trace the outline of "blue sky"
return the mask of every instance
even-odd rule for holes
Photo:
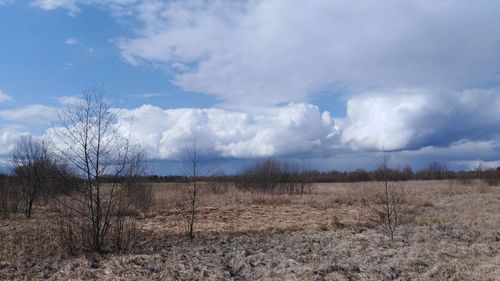
[[[131,107],[141,105],[146,101],[162,106],[183,107],[189,106],[202,107],[210,106],[215,102],[209,96],[185,92],[168,84],[168,74],[151,68],[131,66],[122,59],[118,49],[112,40],[131,33],[126,24],[117,23],[105,9],[91,6],[84,6],[78,16],[68,16],[67,11],[58,9],[49,12],[29,5],[25,0],[2,6],[0,10],[2,43],[1,54],[0,82],[3,91],[10,93],[14,96],[16,105],[21,106],[35,103],[53,104],[56,97],[78,95],[86,87],[101,85],[127,100],[127,105]]]
[[[350,1],[219,1],[43,0],[28,1],[0,0],[0,96],[1,158],[6,162],[17,139],[27,132],[42,135],[53,125],[58,110],[87,87],[102,86],[121,101],[126,109],[120,117],[131,123],[128,134],[147,151],[155,163],[168,163],[177,160],[182,141],[193,135],[201,136],[203,142],[219,160],[231,169],[256,158],[276,157],[296,160],[322,170],[336,169],[371,168],[382,149],[391,151],[393,166],[411,164],[418,167],[435,160],[445,163],[452,168],[471,168],[478,165],[498,166],[500,157],[500,4],[493,1],[402,1],[389,0],[354,3]]]

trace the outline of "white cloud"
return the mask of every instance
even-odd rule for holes
[[[60,105],[65,106],[72,105],[76,105],[80,104],[85,101],[80,97],[76,96],[63,96],[58,98],[58,101]]]
[[[148,93],[144,94],[140,94],[132,95],[132,96],[140,98],[148,99],[149,98],[157,97],[163,95],[160,93]]]
[[[208,147],[219,156],[226,157],[247,158],[312,153],[328,147],[335,140],[334,123],[328,112],[321,113],[317,107],[305,104],[292,104],[287,106],[276,108],[266,113],[251,115],[246,113],[214,109],[172,109],[164,110],[158,107],[147,105],[134,109],[120,111],[121,128],[123,135],[129,135],[153,156],[160,159],[175,159],[183,149],[186,142],[195,137],[201,146]]]
[[[5,120],[11,121],[26,122],[40,124],[46,124],[52,121],[57,120],[57,108],[36,104],[14,109],[0,110],[0,119]]]
[[[64,42],[65,44],[71,46],[75,46],[79,47],[84,50],[88,53],[93,53],[95,50],[93,48],[86,45],[83,40],[77,38],[71,37],[64,40]]]
[[[4,158],[11,153],[20,137],[26,134],[26,133],[21,131],[19,127],[13,126],[2,126],[0,132],[0,165],[5,163],[6,162]]]
[[[472,90],[442,94],[420,89],[377,92],[372,92],[352,98],[348,101],[346,118],[340,118],[336,120],[339,129],[342,133],[341,141],[354,149],[385,149],[389,150],[400,149],[418,149],[429,145],[438,146],[447,146],[452,143],[463,140],[490,140],[500,138],[500,89],[482,90]]]
[[[137,6],[137,18],[145,25],[135,38],[123,38],[118,42],[123,56],[133,64],[150,63],[172,68],[175,84],[185,89],[211,94],[229,103],[274,104],[293,101],[306,101],[310,95],[333,85],[345,87],[354,94],[370,88],[460,88],[498,80],[500,43],[500,18],[496,15],[500,8],[500,3],[492,1],[404,1],[389,0],[379,1],[300,1],[278,0],[271,1],[147,1]]]
[[[31,5],[45,10],[51,10],[60,9],[60,8],[68,10],[68,14],[72,16],[76,15],[80,10],[75,0],[35,0],[31,2]]]
[[[151,157],[159,159],[176,159],[186,142],[196,136],[200,145],[221,157],[238,158],[271,157],[292,157],[297,156],[309,158],[337,155],[372,153],[382,150],[398,150],[397,155],[419,157],[411,151],[438,156],[441,150],[453,151],[459,158],[452,158],[448,153],[445,157],[457,161],[466,156],[470,160],[470,151],[479,151],[481,144],[496,143],[500,142],[500,98],[500,89],[486,90],[473,90],[436,95],[432,92],[420,89],[401,89],[394,92],[370,92],[348,99],[347,117],[333,119],[328,112],[322,112],[314,105],[300,103],[268,108],[252,113],[211,108],[201,109],[186,108],[176,109],[163,109],[157,106],[147,105],[132,109],[124,109],[118,111],[122,135],[127,136],[147,150]],[[70,104],[80,100],[72,98],[61,99],[61,104]],[[474,149],[466,145],[471,143],[476,145]]]
[[[66,43],[64,44],[71,45],[75,45],[79,43],[79,40],[75,38],[67,38],[64,42]]]
[[[13,101],[12,97],[6,94],[1,90],[0,91],[0,103],[8,102],[12,102]]]

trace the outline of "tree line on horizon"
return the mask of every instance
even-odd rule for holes
[[[371,170],[363,169],[357,169],[350,171],[342,171],[336,170],[326,171],[322,171],[311,169],[295,169],[292,174],[297,181],[304,181],[309,183],[350,182],[380,181],[383,177],[384,173],[388,173],[388,178],[392,181],[427,180],[457,180],[464,182],[479,179],[484,181],[493,185],[500,180],[500,167],[494,168],[486,168],[478,167],[472,170],[448,170],[445,164],[437,162],[431,162],[430,164],[416,171],[409,165],[399,168],[387,168],[383,173],[381,166]],[[226,175],[222,174],[203,176],[199,178],[202,181],[211,181],[216,180],[221,181],[238,182],[249,168],[267,163],[287,163],[291,166],[298,166],[292,161],[282,161],[274,159],[257,159],[251,164],[245,167],[240,171],[233,174]],[[144,178],[150,182],[179,182],[185,178],[181,175],[148,175]]]

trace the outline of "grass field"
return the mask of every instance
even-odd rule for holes
[[[397,183],[407,196],[413,220],[400,227],[394,240],[387,237],[373,221],[370,206],[381,183],[362,183],[314,184],[309,193],[302,195],[277,195],[244,193],[232,188],[224,194],[214,194],[205,189],[201,194],[195,227],[196,237],[192,242],[184,236],[183,214],[176,209],[172,198],[179,186],[172,184],[155,184],[155,202],[151,214],[140,214],[135,220],[138,232],[138,240],[134,247],[122,253],[100,255],[90,254],[70,257],[63,255],[49,223],[47,211],[42,208],[36,210],[34,219],[26,220],[20,216],[9,220],[0,221],[0,280],[265,280],[500,280],[500,188],[486,186],[476,181],[466,185],[453,181],[412,181]]]

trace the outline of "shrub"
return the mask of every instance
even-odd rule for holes
[[[498,169],[493,169],[485,170],[482,174],[482,181],[488,185],[489,186],[498,186],[500,182],[500,168],[496,168]]]
[[[267,160],[263,161],[258,161],[243,170],[237,178],[236,183],[236,187],[242,190],[254,192],[259,192],[283,194],[302,194],[309,190],[309,185],[301,174],[298,165],[292,162],[283,162],[275,160]]]

